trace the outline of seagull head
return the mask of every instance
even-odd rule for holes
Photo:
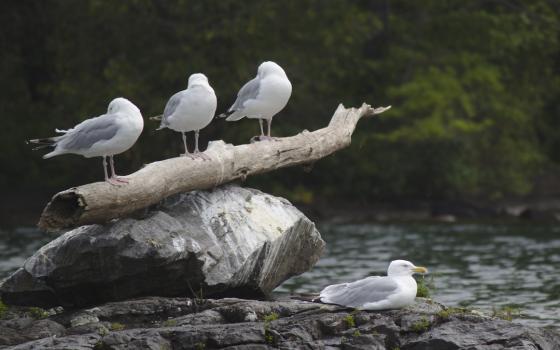
[[[110,103],[108,107],[108,114],[115,113],[123,111],[132,111],[140,113],[140,112],[137,106],[127,99],[122,97],[118,97],[118,98],[113,99]]]
[[[268,75],[273,74],[284,76],[286,76],[285,72],[279,65],[274,62],[270,61],[266,61],[266,62],[261,63],[258,68],[258,76],[262,78],[263,77]]]
[[[191,75],[190,76],[188,80],[188,87],[199,84],[208,85],[208,79],[204,74],[200,73],[195,73]]]
[[[405,260],[395,260],[390,263],[388,268],[387,275],[390,276],[411,276],[415,273],[420,273],[424,274],[429,271],[424,267],[416,266],[410,262]]]

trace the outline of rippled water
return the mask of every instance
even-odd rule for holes
[[[433,298],[447,305],[470,307],[489,311],[507,306],[520,308],[521,316],[515,321],[536,326],[552,326],[560,328],[560,226],[455,224],[419,225],[360,225],[321,226],[320,230],[328,248],[323,257],[311,271],[287,281],[277,290],[281,292],[315,292],[326,285],[359,279],[370,275],[385,274],[388,262],[394,259],[402,258],[429,268],[434,283]]]
[[[384,274],[389,261],[398,258],[406,259],[430,269],[435,289],[431,292],[434,299],[450,306],[466,306],[488,311],[505,306],[518,307],[523,315],[515,321],[538,326],[552,326],[560,328],[560,226],[451,224],[426,225],[393,225],[362,224],[358,225],[320,225],[319,229],[328,247],[323,257],[311,271],[291,279],[278,288],[276,292],[317,292],[326,285],[359,279],[369,275]],[[34,229],[20,229],[13,231],[0,231],[0,278],[5,277],[22,265],[26,258],[52,238]]]

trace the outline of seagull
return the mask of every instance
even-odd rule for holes
[[[108,107],[107,113],[97,117],[85,120],[73,128],[65,130],[54,129],[62,135],[48,138],[28,140],[28,143],[40,145],[32,149],[35,150],[50,147],[55,149],[44,155],[44,159],[64,154],[78,154],[87,158],[94,157],[103,157],[103,162],[105,181],[115,185],[129,183],[127,179],[119,176],[115,173],[113,156],[122,153],[133,146],[142,132],[144,124],[140,109],[127,99],[120,97],[112,100]],[[107,175],[107,156],[110,161],[111,177]]]
[[[406,260],[395,260],[390,263],[386,276],[371,276],[354,282],[338,284],[328,286],[322,290],[318,298],[313,300],[328,304],[332,304],[364,310],[374,310],[395,309],[404,307],[414,302],[417,292],[417,285],[415,279],[411,276],[415,273],[420,273],[424,274],[428,272],[425,267],[418,267]]]
[[[260,140],[271,140],[271,126],[272,118],[285,107],[291,95],[292,90],[292,86],[284,70],[277,63],[270,61],[261,63],[258,69],[257,76],[248,82],[239,90],[236,100],[226,113],[221,114],[220,117],[227,117],[226,121],[237,121],[244,117],[256,119],[259,119],[261,133]],[[263,124],[264,119],[268,122],[268,131],[266,136],[264,135]]]
[[[208,79],[204,74],[196,73],[189,76],[187,89],[174,94],[167,103],[162,117],[160,126],[157,130],[168,128],[181,133],[185,150],[184,156],[188,156],[192,158],[198,157],[204,160],[209,160],[210,158],[199,150],[199,131],[208,125],[214,117],[217,105],[217,99],[213,89],[209,84]],[[195,148],[194,155],[188,152],[185,133],[190,131],[195,131]]]

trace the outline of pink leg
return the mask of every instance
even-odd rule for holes
[[[106,156],[103,156],[103,161],[102,159],[103,164],[104,172],[105,181],[109,181],[109,179],[107,171],[107,165]]]
[[[114,167],[114,160],[112,154],[110,157],[110,158],[111,178],[110,176],[109,182],[113,184],[122,184],[129,183],[129,180],[123,177],[116,175]]]
[[[199,144],[199,130],[196,130],[195,133],[195,150],[193,155],[194,157],[202,159],[203,161],[210,160],[212,159],[209,156],[202,152],[200,152],[198,144]]]
[[[264,124],[264,119],[258,118],[259,122],[261,134],[260,136],[255,136],[250,139],[250,142],[253,143],[259,141],[268,141],[273,139],[269,136],[266,136],[264,133],[264,129],[263,122]],[[269,123],[268,129],[268,133],[270,136],[270,125]]]
[[[264,123],[263,119],[259,119],[260,130],[261,132],[261,137],[264,136],[265,136],[264,133],[263,123]]]
[[[187,145],[186,136],[185,132],[182,132],[182,139],[185,151],[186,152],[179,155],[184,156],[189,156],[190,158],[190,153],[189,153]]]
[[[265,136],[263,131],[262,129],[262,125],[263,119],[259,119],[261,122],[261,136],[259,137],[259,141],[272,141],[276,140],[275,138],[271,137],[271,125],[272,119],[267,120],[267,135]]]

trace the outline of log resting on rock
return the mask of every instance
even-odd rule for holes
[[[308,271],[322,255],[325,244],[312,222],[286,200],[254,190],[231,185],[224,185],[210,191],[196,191],[169,197],[146,213],[145,217],[118,219],[108,224],[83,226],[66,233],[41,248],[18,270],[0,285],[1,298],[6,304],[48,307],[89,305],[141,296],[233,296],[249,298],[265,297],[277,286],[290,277]]]
[[[140,209],[150,206],[171,195],[198,189],[208,189],[238,179],[243,179],[250,175],[262,173],[289,166],[312,163],[350,144],[352,134],[358,121],[362,118],[382,113],[391,107],[373,108],[364,103],[360,108],[345,108],[340,104],[327,127],[311,132],[305,131],[294,136],[277,139],[273,142],[260,142],[235,146],[219,141],[211,142],[205,153],[210,157],[211,161],[202,161],[179,157],[151,163],[127,177],[129,183],[122,186],[115,186],[105,182],[97,182],[69,189],[56,194],[44,209],[38,225],[42,229],[52,231],[88,224],[103,223],[115,218],[126,216]]]

